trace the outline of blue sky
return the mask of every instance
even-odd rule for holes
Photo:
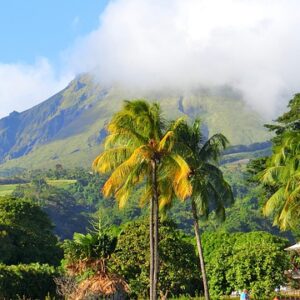
[[[34,63],[37,57],[47,57],[52,63],[56,64],[59,60],[60,52],[71,45],[79,36],[82,36],[97,28],[99,21],[99,16],[108,2],[107,0],[1,0],[0,15],[0,63]]]

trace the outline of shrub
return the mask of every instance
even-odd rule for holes
[[[36,299],[44,299],[48,294],[55,297],[56,286],[54,282],[54,278],[58,275],[58,271],[54,267],[44,264],[33,263],[26,265],[24,264],[7,266],[7,265],[0,264],[0,299],[17,299],[22,297]]]
[[[277,237],[265,232],[252,232],[248,233],[222,234],[203,234],[204,256],[206,261],[207,271],[209,278],[210,291],[213,299],[217,299],[224,294],[229,294],[234,290],[239,290],[246,288],[250,290],[251,294],[254,299],[264,299],[271,295],[276,287],[285,283],[284,270],[288,269],[289,265],[289,261],[288,254],[283,250],[287,245],[287,240]]]

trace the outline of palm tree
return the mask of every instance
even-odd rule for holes
[[[128,200],[130,195],[138,188],[142,188],[141,199],[142,203],[150,201],[150,299],[157,299],[157,290],[159,259],[158,246],[158,214],[159,206],[163,207],[169,204],[176,195],[179,199],[184,199],[190,196],[192,192],[192,188],[188,178],[190,173],[190,169],[188,165],[182,157],[174,152],[175,136],[174,131],[183,120],[179,120],[166,129],[165,123],[162,118],[160,108],[158,104],[150,104],[142,100],[136,100],[134,101],[126,101],[122,110],[114,115],[107,128],[108,134],[104,145],[105,149],[103,153],[98,156],[93,163],[93,168],[100,173],[108,173],[112,172],[109,178],[103,186],[103,193],[106,197],[114,195],[119,204],[119,207],[123,207]]]
[[[300,132],[291,131],[286,133],[282,136],[281,143],[273,148],[273,154],[267,161],[267,166],[265,170],[260,173],[260,178],[263,183],[272,186],[274,192],[271,197],[267,200],[263,211],[266,216],[274,216],[274,225],[279,225],[280,228],[284,230],[291,228],[296,224],[300,214]]]
[[[228,142],[226,138],[221,134],[215,134],[204,143],[201,131],[201,124],[199,120],[195,120],[191,127],[186,123],[181,123],[177,131],[180,152],[185,158],[191,169],[190,180],[193,188],[191,197],[191,201],[193,220],[193,224],[197,245],[203,282],[205,297],[206,300],[210,299],[204,261],[199,228],[199,218],[198,213],[203,217],[207,217],[211,211],[215,211],[219,218],[224,219],[225,215],[224,205],[233,203],[233,196],[230,185],[225,180],[221,171],[217,166],[217,163],[222,151],[226,146]]]

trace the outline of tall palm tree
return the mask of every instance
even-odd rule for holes
[[[185,158],[191,169],[190,180],[193,188],[191,197],[191,201],[193,220],[193,225],[197,244],[205,296],[206,300],[210,299],[207,279],[203,255],[199,226],[199,213],[201,217],[207,217],[211,211],[215,211],[217,216],[224,220],[225,214],[224,206],[233,203],[233,196],[230,185],[225,180],[221,171],[217,166],[218,160],[222,151],[226,146],[228,142],[226,138],[221,134],[214,134],[211,138],[204,142],[201,131],[200,120],[195,120],[191,127],[185,122],[181,123],[177,131],[180,152]]]
[[[106,196],[114,195],[119,204],[119,207],[123,207],[128,200],[130,195],[138,188],[142,189],[141,202],[150,202],[150,299],[157,299],[158,268],[159,263],[158,242],[158,208],[169,204],[176,195],[179,199],[184,199],[190,196],[192,192],[192,188],[188,178],[190,173],[190,169],[188,165],[182,157],[174,152],[175,137],[174,130],[181,124],[182,120],[179,120],[166,129],[165,123],[162,118],[160,108],[158,104],[150,104],[142,100],[136,100],[134,101],[126,101],[122,110],[115,114],[107,127],[108,133],[104,146],[106,150],[93,161],[93,168],[100,173],[111,173],[110,177],[103,186],[103,194]]]
[[[273,154],[267,161],[267,167],[264,171],[260,173],[260,178],[263,183],[272,186],[275,191],[265,204],[263,212],[267,216],[274,216],[274,225],[279,225],[280,228],[284,230],[291,228],[296,224],[300,214],[300,131],[291,131],[286,133],[282,136],[281,143],[273,148]]]

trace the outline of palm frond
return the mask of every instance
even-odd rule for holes
[[[158,151],[160,151],[164,150],[168,152],[170,152],[174,145],[174,132],[172,131],[168,131],[163,137],[160,141],[158,145]]]
[[[263,210],[264,215],[269,216],[271,216],[274,212],[275,211],[281,210],[283,208],[285,196],[285,189],[283,188],[281,188],[278,190],[269,198],[264,207]]]
[[[211,161],[217,162],[223,150],[225,149],[229,142],[225,136],[221,134],[215,134],[205,142],[205,143],[201,148],[198,155],[201,159],[203,161]]]
[[[123,161],[127,159],[131,153],[130,149],[127,148],[129,147],[123,146],[125,147],[121,147],[110,149],[105,151],[100,155],[93,161],[92,168],[96,171],[100,173],[105,173],[109,172],[113,170],[120,165]]]
[[[160,181],[159,182],[158,188],[159,192],[159,210],[162,211],[171,206],[172,201],[175,197],[174,190],[173,192],[172,184],[171,180],[162,180]]]
[[[147,182],[143,188],[142,187],[140,199],[140,204],[143,206],[150,201],[150,200],[152,196],[152,185],[148,183]]]
[[[111,196],[111,195],[116,193],[118,189],[120,189],[122,185],[124,185],[127,180],[132,172],[135,170],[137,165],[141,165],[143,162],[151,157],[151,153],[149,153],[147,146],[143,145],[135,150],[129,158],[116,168],[104,185],[102,190],[105,197]]]
[[[173,187],[176,195],[182,200],[183,200],[191,196],[192,192],[192,186],[189,177],[191,170],[189,166],[185,160],[180,155],[176,154],[173,154],[169,156],[172,162],[173,160],[173,175],[170,171],[170,175],[172,179],[173,177]]]

